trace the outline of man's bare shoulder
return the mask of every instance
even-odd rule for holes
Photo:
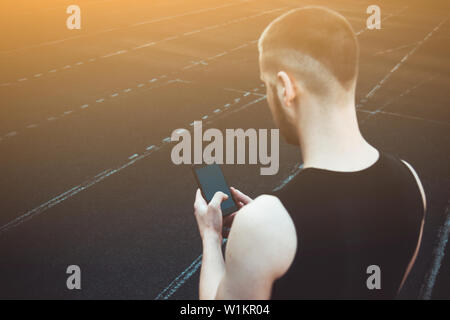
[[[242,208],[236,216],[236,220],[240,220],[244,223],[250,220],[252,223],[259,222],[270,222],[278,224],[281,223],[291,223],[293,224],[289,214],[281,202],[276,196],[270,195],[261,195],[255,199],[250,203]]]
[[[234,254],[247,256],[247,261],[252,260],[260,264],[261,261],[266,261],[268,269],[263,271],[273,274],[275,279],[287,271],[294,258],[297,246],[297,237],[294,224],[289,214],[281,202],[277,197],[269,195],[262,195],[257,198],[242,208],[235,217],[229,238],[229,246],[227,252],[231,249]]]

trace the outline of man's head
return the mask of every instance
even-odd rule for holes
[[[261,78],[266,84],[269,105],[276,122],[287,141],[294,144],[299,144],[297,124],[300,108],[308,108],[308,101],[315,101],[314,106],[320,105],[324,108],[332,108],[332,103],[339,99],[354,98],[358,66],[359,50],[356,36],[347,20],[339,14],[328,9],[317,7],[307,7],[299,9],[292,10],[276,19],[265,29],[259,40],[259,58]]]

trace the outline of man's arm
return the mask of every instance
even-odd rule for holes
[[[264,195],[257,198],[239,211],[234,220],[227,244],[225,270],[216,295],[216,299],[270,299],[273,282],[287,271],[293,261],[296,251],[297,241],[295,228],[289,215],[277,197]]]
[[[202,263],[200,275],[199,296],[199,300],[211,300],[215,298],[219,284],[222,279],[225,272],[225,264],[222,253],[222,237],[216,233],[208,232],[203,237],[202,241],[203,243],[203,250]]]
[[[236,190],[232,189],[233,196],[243,208],[236,214],[228,240],[225,263],[221,250],[222,242],[222,215],[219,204],[228,197],[219,191],[208,205],[198,190],[194,206],[195,214],[203,244],[203,255],[200,279],[199,295],[200,299],[266,299],[270,298],[272,283],[286,272],[293,260],[296,250],[297,241],[294,225],[289,215],[277,198],[272,196],[261,196],[253,201],[248,197]]]
[[[208,300],[213,299],[216,295],[218,285],[222,278],[225,271],[225,265],[221,249],[222,241],[222,214],[220,206],[222,201],[227,199],[227,195],[221,192],[217,192],[209,204],[203,198],[198,188],[194,205],[194,211],[203,245],[203,249],[202,264],[200,276],[199,297],[202,300]]]

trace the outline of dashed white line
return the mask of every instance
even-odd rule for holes
[[[183,35],[187,36],[190,35],[198,33],[202,31],[201,28],[200,30],[196,30],[184,33]]]
[[[102,58],[106,58],[122,54],[128,52],[128,50],[119,50],[119,51],[108,54],[102,56]]]
[[[218,24],[211,26],[205,27],[201,29],[183,33],[185,36],[194,34],[203,31],[221,27],[221,26],[241,22],[249,19],[258,17],[267,14],[283,10],[288,7],[276,8],[278,9],[269,10],[253,15],[232,20],[226,22],[222,24]],[[159,41],[155,41],[141,45],[131,48],[132,50],[136,50],[148,47],[154,45],[159,42],[167,41],[176,39],[180,37],[180,35],[176,35],[164,39]],[[101,58],[106,58],[122,54],[128,52],[127,48],[98,57]],[[146,22],[133,25],[132,26],[154,22],[161,20],[159,19],[155,20],[151,20],[150,22]],[[45,43],[48,44],[57,43],[68,39],[59,40],[51,42]],[[66,65],[61,69],[69,69],[73,67],[70,65]],[[84,63],[83,61],[79,61],[73,65],[78,66]],[[111,28],[113,29],[104,30],[101,32],[108,32],[119,28]],[[87,61],[92,62],[96,61],[96,58],[92,58]],[[221,54],[215,57],[211,57],[210,60],[223,55]],[[72,37],[69,39],[75,39],[81,36]],[[187,14],[193,14],[191,13],[187,13],[179,16],[183,16]],[[249,43],[255,43],[258,41],[256,40]],[[241,48],[234,48],[233,51]],[[52,73],[57,71],[50,70]],[[224,6],[229,6],[228,4]],[[175,17],[174,15],[171,19]]]
[[[157,43],[155,42],[149,42],[151,43],[147,43],[139,46],[134,47],[133,50],[136,50],[149,47],[154,45]]]
[[[13,131],[8,133],[7,132],[6,137],[12,137],[17,135],[19,133],[17,131]]]
[[[422,44],[431,37],[433,33],[437,31],[448,19],[444,19],[430,32],[420,41],[403,57],[400,62],[391,69],[391,71],[386,74],[385,77],[376,84],[365,97],[366,101],[373,96],[392,75],[393,73],[401,67],[404,62],[406,62],[409,57],[414,54]],[[362,104],[362,99],[358,105],[359,108]]]

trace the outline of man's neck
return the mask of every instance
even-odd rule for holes
[[[367,142],[361,135],[358,125],[354,103],[350,102],[344,104],[328,106],[316,106],[309,104],[305,110],[301,110],[299,116],[299,128],[300,144],[305,168],[310,167],[325,169],[335,171],[342,171],[346,172],[359,171],[369,167],[376,162],[379,156],[378,151]]]

